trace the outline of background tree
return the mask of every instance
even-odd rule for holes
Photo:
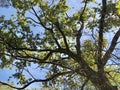
[[[77,87],[82,90],[85,88],[89,88],[84,86],[90,86],[95,89],[102,90],[118,90],[120,87],[120,78],[119,80],[120,74],[119,70],[120,60],[120,47],[119,49],[120,43],[120,31],[119,26],[120,28],[119,15],[119,4],[113,0],[81,0],[77,2],[81,4],[81,8],[74,13],[69,10],[73,9],[67,5],[68,0],[57,0],[59,1],[49,0],[11,0],[12,6],[17,10],[17,14],[12,16],[10,20],[5,20],[3,15],[0,18],[0,54],[1,62],[0,67],[3,68],[8,67],[6,68],[16,67],[16,73],[11,76],[19,80],[18,84],[22,85],[22,87],[18,87],[12,86],[7,84],[7,85],[13,88],[19,89],[23,89],[35,82],[43,82],[48,85],[55,87],[62,85],[67,81],[67,85],[73,90]],[[34,63],[39,71],[41,68],[42,70],[47,69],[46,75],[46,79],[42,79],[34,77],[34,73],[32,73],[29,69]],[[23,72],[27,72],[31,77],[27,77]],[[0,84],[6,84],[1,81]]]

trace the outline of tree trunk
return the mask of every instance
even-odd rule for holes
[[[92,70],[87,64],[81,57],[76,57],[78,58],[75,57],[77,60],[75,60],[79,62],[78,63],[82,66],[80,68],[76,69],[76,73],[80,74],[80,75],[84,76],[93,83],[94,86],[100,90],[118,90],[118,88],[117,87],[112,85],[107,77],[105,72],[104,69],[98,70],[97,72]],[[72,57],[74,58],[74,56]]]
[[[110,82],[106,76],[104,75],[100,75],[96,74],[98,75],[93,75],[90,79],[91,81],[94,85],[96,87],[100,90],[118,90],[117,86],[112,86]]]

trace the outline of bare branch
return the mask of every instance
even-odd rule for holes
[[[111,55],[116,59],[120,60],[120,56],[118,56],[114,54]]]
[[[23,69],[35,80],[36,79],[28,69]]]
[[[32,20],[34,23],[39,24],[41,24],[35,20],[34,19],[30,17],[25,17],[28,19]]]

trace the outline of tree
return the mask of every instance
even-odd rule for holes
[[[120,67],[119,68],[120,62],[120,38],[119,40],[120,34],[119,9],[119,3],[112,0],[106,1],[108,0],[84,0],[76,1],[81,4],[81,8],[74,13],[69,10],[73,9],[66,3],[70,0],[57,0],[59,1],[49,0],[11,0],[12,6],[17,10],[17,14],[12,16],[10,20],[5,20],[3,15],[0,18],[0,51],[1,65],[0,63],[1,68],[5,68],[5,67],[9,68],[12,66],[16,67],[16,73],[11,76],[18,79],[22,87],[18,87],[12,86],[1,81],[0,84],[7,85],[13,88],[20,90],[25,88],[31,84],[35,82],[42,82],[48,85],[55,86],[55,87],[61,85],[65,83],[65,78],[67,81],[67,85],[72,88],[73,86],[78,87],[82,90],[87,87],[84,86],[90,86],[95,89],[102,90],[118,90],[120,82],[120,71],[119,73]],[[43,69],[43,70],[47,68],[48,70],[46,75],[46,79],[40,79],[34,76],[30,71],[28,67],[32,66],[33,63],[38,66],[37,70]],[[25,71],[31,76],[30,78],[26,77],[24,73]],[[112,35],[111,38],[108,36]]]

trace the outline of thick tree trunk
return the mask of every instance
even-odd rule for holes
[[[91,69],[88,65],[82,58],[78,56],[78,57],[73,54],[70,55],[82,66],[80,68],[76,69],[76,73],[77,73],[85,77],[92,82],[94,86],[100,90],[118,90],[117,87],[112,85],[107,77],[105,72],[104,69],[99,68],[101,69],[97,71],[97,72]]]
[[[95,75],[90,78],[91,81],[94,85],[96,87],[100,90],[118,90],[117,86],[112,86],[110,82],[106,76],[105,75],[99,76],[101,75]]]

